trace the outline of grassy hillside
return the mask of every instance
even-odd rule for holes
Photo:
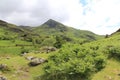
[[[62,35],[72,38],[80,38],[78,39],[82,38],[83,39],[96,40],[102,37],[103,36],[97,35],[89,31],[82,30],[78,30],[64,25],[58,22],[51,19],[49,20],[40,26],[38,26],[38,27],[33,29],[33,31],[34,31],[40,35],[42,36],[43,35],[51,36]]]
[[[99,80],[97,79],[102,80],[119,80],[120,78],[120,74],[119,76],[120,72],[120,68],[119,65],[120,67],[120,62],[113,59],[111,59],[107,61],[107,64],[105,68],[99,72],[95,74],[92,80]]]
[[[31,40],[32,39],[32,35],[29,31],[17,26],[13,24],[8,23],[4,21],[0,20],[0,54],[3,55],[7,55],[11,54],[16,55],[20,54],[22,51],[26,49],[26,50],[35,49],[32,47],[34,47]]]
[[[97,35],[89,31],[78,30],[73,28],[68,27],[60,23],[50,19],[51,20],[49,20],[42,25],[38,27],[34,27],[34,28],[27,26],[17,26],[13,24],[8,23],[4,21],[0,20],[0,45],[1,49],[0,53],[2,54],[7,53],[14,53],[19,52],[16,54],[20,54],[21,49],[23,46],[26,50],[26,47],[29,51],[29,49],[33,49],[38,48],[44,46],[53,46],[55,47],[60,45],[61,46],[63,44],[68,42],[73,43],[83,44],[84,43],[95,40],[102,38],[102,36]],[[33,48],[34,47],[36,48]]]
[[[7,77],[8,80],[119,80],[120,78],[120,43],[120,32],[119,30],[113,34],[104,38],[89,31],[79,30],[69,27],[66,26],[56,21],[50,19],[42,25],[35,28],[28,27],[22,26],[18,26],[2,21],[0,21],[0,74],[3,76]],[[30,57],[34,58],[38,58],[40,59],[42,58],[46,60],[46,62],[35,66],[30,66],[30,62],[33,60],[29,60]],[[25,55],[21,55],[21,53],[25,53]],[[5,67],[1,67],[4,63]]]
[[[9,80],[35,80],[33,79],[43,73],[42,66],[43,68],[43,64],[41,65],[39,65],[35,67],[30,67],[28,64],[30,61],[25,58],[25,57],[30,56],[34,56],[38,57],[47,58],[47,56],[50,54],[35,54],[32,53],[28,54],[26,56],[22,57],[23,56],[19,56],[13,55],[14,56],[9,55],[3,56],[0,57],[0,64],[5,64],[9,67],[5,70],[0,70],[0,74],[7,77],[8,79]],[[39,70],[41,71],[38,71]]]
[[[96,41],[95,41],[81,45],[72,44],[64,46],[63,47],[60,51],[57,52],[53,55],[49,57],[49,60],[46,66],[43,68],[45,72],[45,76],[44,74],[43,77],[38,79],[40,80],[52,80],[50,79],[57,80],[61,80],[59,79],[66,80],[101,80],[111,80],[111,79],[115,80],[119,80],[120,78],[120,67],[118,67],[120,63],[120,36],[118,31],[117,33],[113,35],[108,38]],[[87,60],[87,62],[83,62]],[[68,49],[69,47],[69,51]],[[90,73],[87,73],[88,72]]]

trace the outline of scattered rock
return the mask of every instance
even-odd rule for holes
[[[104,77],[107,78],[105,79],[112,80],[112,77],[108,75]]]
[[[58,50],[54,47],[51,47],[47,46],[42,48],[42,52],[46,52],[47,53],[52,52]]]
[[[48,61],[42,58],[36,58],[32,60],[29,64],[29,66],[36,66],[45,62],[46,62]]]
[[[1,75],[0,76],[0,80],[7,80],[7,78]]]
[[[7,56],[6,59],[10,59],[12,57]]]
[[[26,59],[30,61],[36,58],[37,57],[30,56],[29,57],[25,57]]]
[[[22,55],[20,56],[24,56],[29,53],[24,52],[20,54]]]
[[[7,69],[7,65],[5,64],[0,64],[0,69],[2,69],[0,70]]]
[[[117,75],[120,76],[120,73]]]

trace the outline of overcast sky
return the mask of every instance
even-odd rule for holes
[[[21,25],[36,26],[40,25],[49,19],[53,19],[62,23],[69,26],[80,29],[93,31],[94,33],[101,34],[109,34],[115,31],[119,28],[120,24],[120,0],[0,0],[0,19],[17,25]]]

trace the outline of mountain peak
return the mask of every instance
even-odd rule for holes
[[[52,19],[50,19],[46,22],[58,22]]]
[[[50,19],[48,21],[43,24],[45,24],[49,26],[50,27],[55,27],[59,24],[62,24],[54,20]]]
[[[54,21],[56,20],[50,19],[47,21]]]

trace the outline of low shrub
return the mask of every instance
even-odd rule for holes
[[[90,80],[92,76],[95,72],[100,71],[103,67],[104,69],[106,62],[106,58],[103,56],[104,55],[96,50],[94,50],[88,47],[76,45],[66,45],[62,47],[58,52],[53,55],[49,57],[48,63],[44,66],[45,75],[41,76],[40,80],[42,79],[45,80]]]

